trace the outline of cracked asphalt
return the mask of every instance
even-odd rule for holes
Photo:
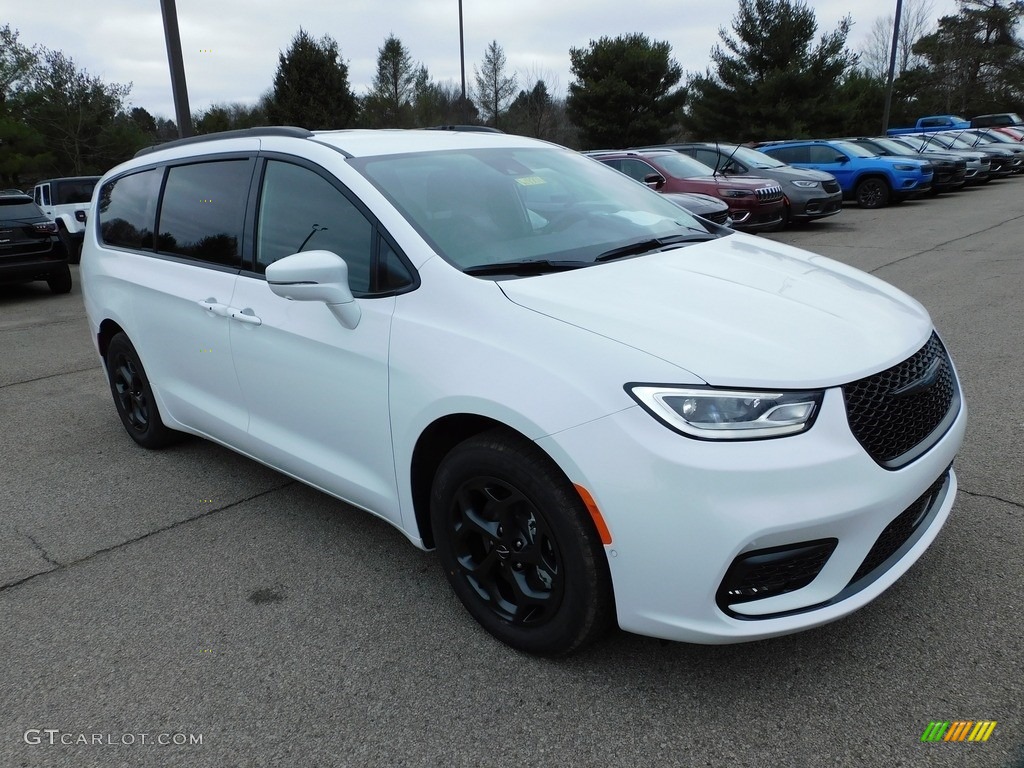
[[[1024,180],[1014,179],[873,212],[851,208],[830,220],[771,236],[865,269],[909,292],[929,308],[958,365],[969,407],[969,431],[957,464],[961,487],[951,518],[929,552],[883,597],[843,621],[799,635],[746,645],[709,647],[676,644],[614,632],[606,641],[565,661],[534,659],[500,646],[475,625],[452,596],[432,555],[417,551],[386,524],[223,449],[196,439],[159,453],[138,449],[121,428],[91,345],[77,281],[72,295],[52,297],[43,285],[0,289],[0,768],[181,766],[307,768],[318,766],[967,766],[1024,767],[1024,644],[1022,638],[1024,523],[1024,300]],[[934,720],[996,720],[998,725],[987,743],[920,743],[921,733]]]

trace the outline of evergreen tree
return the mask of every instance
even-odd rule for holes
[[[587,49],[570,48],[571,69],[575,79],[569,86],[566,108],[569,117],[578,129],[580,141],[587,148],[610,148],[660,143],[674,132],[680,109],[685,99],[685,91],[676,88],[682,77],[682,69],[671,57],[671,46],[666,42],[653,42],[644,34],[632,34],[615,38],[604,37],[590,43]]]
[[[714,69],[690,79],[688,112],[683,124],[696,138],[738,141],[830,135],[844,119],[845,106],[836,100],[837,90],[858,60],[845,46],[851,23],[849,16],[843,19],[835,30],[824,35],[813,45],[817,24],[814,12],[801,0],[740,0],[739,11],[733,21],[731,34],[723,28],[719,33],[724,47],[716,45],[711,54]]]
[[[371,90],[364,99],[364,121],[368,127],[381,128],[407,128],[412,126],[414,118],[413,103],[419,69],[414,65],[409,53],[397,37],[390,35],[378,51],[377,70]]]
[[[273,124],[302,126],[312,129],[335,129],[348,127],[356,120],[358,104],[349,84],[347,63],[341,58],[336,42],[328,35],[317,41],[301,28],[291,42],[287,52],[280,54],[272,92],[266,104],[268,120]]]

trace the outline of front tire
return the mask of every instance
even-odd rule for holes
[[[106,358],[106,364],[109,384],[118,414],[127,432],[140,446],[150,449],[162,448],[179,440],[182,434],[166,427],[162,422],[152,390],[137,352],[125,333],[117,333],[109,343]]]
[[[891,193],[889,186],[885,180],[877,177],[869,177],[859,182],[856,188],[855,194],[858,205],[863,208],[872,209],[882,208],[889,204]]]
[[[610,625],[614,616],[611,581],[603,546],[578,493],[554,462],[527,439],[503,430],[493,430],[461,442],[444,459],[434,479],[431,497],[431,520],[438,555],[451,586],[470,614],[493,636],[512,647],[533,654],[555,656],[570,653],[597,639]]]

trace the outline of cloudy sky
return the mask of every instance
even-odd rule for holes
[[[390,33],[401,39],[415,61],[422,62],[436,81],[460,81],[458,0],[176,0],[192,113],[216,103],[253,102],[271,86],[280,55],[300,26],[317,37],[327,34],[335,39],[349,67],[350,82],[356,94],[363,94],[373,80],[378,50]],[[518,73],[521,82],[544,78],[551,90],[563,94],[571,80],[568,51],[600,37],[639,32],[672,45],[674,57],[687,72],[705,70],[720,27],[729,27],[738,7],[738,0],[588,0],[463,0],[467,87],[472,87],[474,65],[478,65],[489,42],[496,39],[507,55],[509,70]],[[19,31],[21,43],[63,50],[83,68],[109,82],[132,83],[130,102],[164,118],[174,116],[159,0],[55,0],[49,3],[7,2],[0,21]],[[855,23],[848,43],[855,52],[861,48],[877,18],[893,14],[896,0],[808,0],[822,31],[833,29],[844,14],[850,13]],[[956,11],[956,0],[916,0],[931,3],[935,17]]]

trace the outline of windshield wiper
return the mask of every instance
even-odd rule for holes
[[[478,265],[465,268],[463,272],[469,275],[478,276],[508,274],[521,275],[533,275],[564,271],[590,266],[594,263],[589,261],[567,260],[562,261],[542,259],[540,260],[532,260],[512,261]]]
[[[672,245],[687,243],[705,242],[716,239],[720,236],[710,233],[696,233],[685,235],[678,235],[644,240],[615,248],[604,252],[596,258],[594,262],[602,262],[650,252]]]

